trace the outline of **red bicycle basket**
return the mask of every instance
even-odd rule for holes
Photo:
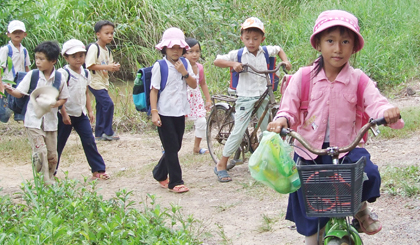
[[[303,165],[300,157],[296,164],[301,182],[301,188],[305,204],[307,217],[341,217],[352,216],[360,209],[363,183],[363,173],[367,158],[363,157],[355,163],[332,165],[334,164],[325,164]]]

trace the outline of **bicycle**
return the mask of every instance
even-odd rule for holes
[[[252,72],[257,75],[264,74],[267,82],[267,88],[254,105],[254,108],[251,113],[251,120],[248,128],[245,133],[241,143],[234,155],[234,158],[229,163],[227,167],[228,170],[245,161],[245,155],[249,150],[251,153],[257,148],[259,141],[259,136],[261,132],[258,129],[268,111],[270,111],[269,117],[269,121],[271,121],[278,109],[273,92],[272,85],[270,78],[270,73],[276,73],[282,66],[284,71],[286,64],[282,62],[273,70],[259,70],[248,64],[243,64],[243,72]],[[236,96],[228,95],[214,95],[212,98],[213,107],[207,120],[206,138],[210,154],[214,162],[217,163],[222,155],[224,146],[234,126],[234,120]],[[256,117],[257,110],[258,110],[267,96],[269,96],[269,101],[261,117]],[[240,158],[242,154],[242,160]]]
[[[350,222],[347,216],[354,216],[362,206],[361,201],[363,182],[364,167],[366,163],[365,157],[360,158],[356,163],[346,164],[340,164],[339,159],[339,154],[353,150],[359,143],[363,136],[370,128],[375,137],[380,133],[376,126],[386,124],[385,118],[371,120],[360,129],[353,142],[344,147],[337,147],[331,146],[325,149],[315,149],[299,134],[291,129],[282,128],[280,135],[284,137],[289,136],[290,140],[295,139],[299,141],[307,150],[317,155],[328,155],[332,157],[333,164],[307,165],[302,164],[301,158],[299,158],[296,164],[301,182],[301,188],[305,204],[306,214],[309,217],[331,217],[325,228],[324,244],[329,245],[350,244],[359,245],[363,244],[360,236],[358,232],[358,224],[356,219]],[[319,228],[318,226],[318,243],[319,241]]]

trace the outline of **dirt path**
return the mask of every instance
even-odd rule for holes
[[[289,227],[294,224],[284,220],[287,203],[287,195],[282,195],[254,181],[250,175],[246,164],[236,167],[229,172],[234,180],[230,183],[218,183],[213,172],[213,163],[209,155],[191,155],[194,138],[192,132],[186,132],[180,154],[185,184],[190,188],[190,192],[183,194],[175,194],[159,187],[158,183],[152,178],[151,171],[161,155],[160,142],[156,133],[146,134],[121,134],[121,140],[116,142],[98,142],[98,147],[107,164],[107,170],[112,179],[99,182],[99,191],[106,199],[114,196],[115,192],[123,188],[133,191],[132,199],[138,203],[145,200],[148,193],[155,195],[158,203],[165,207],[175,204],[181,206],[185,218],[190,214],[202,223],[197,226],[202,232],[205,244],[304,244],[304,239]],[[420,200],[396,197],[383,193],[382,197],[373,205],[383,224],[383,231],[373,236],[361,235],[366,244],[420,244]],[[366,148],[371,152],[373,161],[381,167],[388,165],[399,166],[418,165],[420,160],[419,134],[416,134],[407,139],[399,139],[375,141]],[[83,176],[90,177],[90,173],[78,136],[72,134],[66,147],[58,176],[64,178],[64,171],[68,171],[69,178],[83,180]],[[0,160],[0,185],[3,189],[0,194],[12,194],[18,190],[22,179],[32,179],[31,167],[25,154],[21,162],[9,163],[4,159]],[[395,102],[401,106],[412,106],[419,102],[418,97],[412,97],[409,102],[403,100]]]

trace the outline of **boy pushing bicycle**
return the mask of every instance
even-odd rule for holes
[[[236,151],[240,144],[251,118],[251,114],[255,103],[266,90],[267,82],[265,78],[251,73],[243,73],[239,74],[243,69],[242,63],[247,63],[258,69],[267,70],[267,64],[264,50],[260,45],[265,39],[265,31],[263,23],[257,17],[252,17],[245,20],[241,27],[241,41],[245,44],[241,57],[241,62],[238,62],[238,54],[239,50],[234,50],[224,55],[218,55],[214,63],[217,67],[225,68],[229,67],[238,72],[239,76],[238,84],[236,90],[238,97],[235,103],[236,110],[234,127],[224,147],[222,158],[218,162],[214,170],[219,182],[230,182],[232,179],[227,172],[227,164],[230,156]],[[285,53],[280,46],[266,46],[267,53],[271,57],[278,55],[282,61],[286,62],[286,69],[291,70],[291,63],[289,62]],[[256,113],[260,117],[264,111],[265,106],[268,104],[268,98],[266,98]],[[268,115],[267,113],[260,127],[263,131],[267,127],[268,121]]]

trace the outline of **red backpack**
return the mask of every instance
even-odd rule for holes
[[[369,121],[369,117],[365,111],[363,106],[364,102],[363,96],[364,92],[369,80],[369,78],[366,74],[362,72],[359,81],[357,90],[356,119],[356,128],[359,129],[365,124]],[[310,79],[311,81],[311,66],[306,67],[302,68],[301,93],[302,97],[301,98],[300,110],[303,112],[306,117],[309,101],[309,97],[311,86]],[[282,79],[280,91],[282,95],[283,95],[293,75],[286,74]],[[367,142],[368,136],[367,132],[363,137],[364,142]],[[292,128],[295,130],[297,128]]]

